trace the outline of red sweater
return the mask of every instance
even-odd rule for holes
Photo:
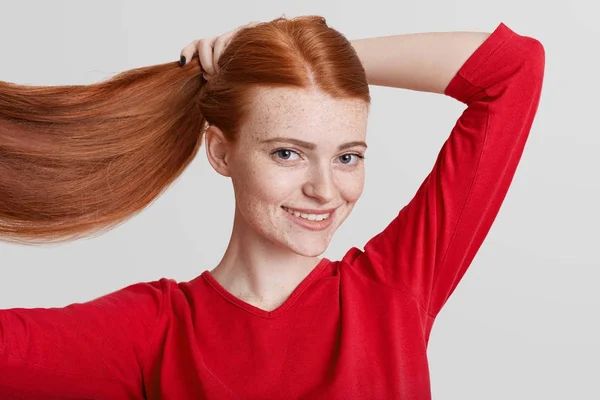
[[[471,263],[495,219],[515,173],[538,106],[543,80],[545,59],[543,46],[535,39],[517,34],[501,23],[486,41],[473,53],[447,87],[446,94],[467,105],[437,157],[435,165],[414,196],[385,229],[366,243],[363,250],[353,247],[338,261],[324,259],[299,285],[283,305],[270,313],[248,304],[226,291],[207,271],[191,281],[180,283],[167,279],[135,284],[89,302],[50,309],[13,309],[0,311],[0,399],[219,399],[430,399],[430,384],[426,349],[434,320]]]

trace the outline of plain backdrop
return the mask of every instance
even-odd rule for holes
[[[492,229],[463,280],[435,322],[429,347],[432,388],[434,399],[600,399],[600,295],[597,288],[600,277],[600,211],[599,109],[600,33],[597,1],[546,2],[530,0],[344,1],[316,0],[224,1],[19,1],[0,2],[0,80],[36,85],[90,84],[128,69],[179,60],[180,50],[194,39],[223,33],[247,22],[317,13],[350,39],[426,31],[493,31],[501,21],[518,33],[539,39],[546,48],[546,76],[539,110],[513,183]],[[184,175],[144,212],[103,236],[61,245],[34,247],[0,244],[0,308],[25,307],[54,307],[90,300],[134,283],[167,277],[182,281],[190,280],[218,263],[229,241],[234,205],[230,182],[212,170],[202,150]],[[325,256],[336,260],[351,246],[361,246],[387,225],[423,181],[464,105],[446,96],[372,86],[373,103],[369,121],[366,187],[352,215],[339,230]]]

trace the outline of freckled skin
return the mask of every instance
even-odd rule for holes
[[[364,182],[364,165],[360,158],[352,156],[344,158],[346,164],[339,159],[343,155],[356,153],[364,155],[365,148],[357,146],[340,151],[337,146],[352,141],[366,141],[368,106],[363,100],[347,99],[333,99],[318,91],[293,88],[270,88],[257,90],[255,106],[243,126],[228,163],[228,174],[232,179],[236,200],[236,218],[242,218],[244,225],[273,244],[303,256],[312,257],[322,254],[327,248],[334,233],[347,217],[362,193]],[[295,208],[324,209],[337,207],[332,225],[324,231],[310,231],[294,223],[281,206]],[[290,143],[262,143],[260,141],[276,137],[291,137],[316,144],[315,150],[309,150]],[[278,149],[289,149],[296,153],[285,153],[271,154]],[[243,225],[240,220],[236,225]]]

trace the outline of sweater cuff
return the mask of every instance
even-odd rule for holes
[[[485,88],[480,87],[476,84],[477,78],[485,74],[491,57],[509,41],[516,33],[503,23],[500,23],[490,35],[473,53],[464,63],[448,85],[444,94],[466,104],[477,94],[482,92]]]

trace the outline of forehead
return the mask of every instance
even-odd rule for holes
[[[254,100],[247,119],[242,128],[257,139],[271,138],[279,136],[292,136],[305,140],[316,141],[327,139],[334,141],[345,140],[349,138],[364,140],[366,133],[368,110],[367,102],[357,99],[334,99],[320,91],[310,89],[286,88],[257,88],[254,92]]]

